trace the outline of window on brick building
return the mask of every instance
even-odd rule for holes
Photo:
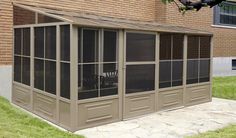
[[[236,26],[236,3],[234,2],[222,2],[222,6],[220,7],[221,6],[216,6],[214,9],[214,24],[217,25],[223,25],[232,26]]]
[[[232,70],[236,70],[236,59],[232,59]]]

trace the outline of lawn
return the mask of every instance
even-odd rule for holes
[[[227,99],[236,100],[236,77],[215,77],[213,80],[213,97],[222,98]],[[236,125],[231,125],[229,126],[215,131],[211,131],[194,136],[188,137],[189,138],[236,138]]]
[[[233,77],[215,77],[213,80],[213,97],[222,98],[227,99],[236,100],[236,78],[235,76]]]
[[[33,117],[30,115],[11,105],[8,101],[1,97],[0,98],[0,138],[82,138],[84,137],[72,134],[62,131],[37,118]]]
[[[225,128],[214,131],[209,131],[205,133],[200,134],[195,136],[187,137],[188,138],[236,138],[236,125],[231,125],[227,127],[225,127]]]

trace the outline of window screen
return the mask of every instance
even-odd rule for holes
[[[27,85],[30,85],[30,41],[30,28],[20,28],[18,29],[14,29],[14,81]]]
[[[70,26],[68,25],[62,25],[64,26],[60,26],[60,47],[61,45],[60,52],[61,60],[64,61],[70,61]]]
[[[131,33],[127,33],[126,44],[126,60],[127,62],[136,61],[151,61],[155,60],[155,35],[147,34]]]
[[[159,88],[163,88],[170,87],[179,86],[183,84],[182,82],[183,76],[183,35],[179,34],[161,34],[160,37],[160,51],[159,78]]]
[[[126,93],[129,93],[151,91],[155,89],[154,85],[155,79],[155,65],[128,65],[126,71]]]
[[[102,34],[100,34],[98,29],[79,28],[78,30],[79,34],[78,35],[79,38],[78,51],[78,99],[80,100],[105,96],[118,95],[118,64],[117,59],[118,53],[117,36],[117,32],[113,30],[104,30]],[[103,42],[100,45],[99,42]]]
[[[35,27],[35,32],[34,37],[35,35],[35,42],[34,40],[35,45],[35,49],[34,54],[35,52],[34,63],[34,87],[41,90],[55,95],[56,93],[56,26],[49,26],[47,27]]]
[[[69,63],[65,63],[61,62],[60,69],[60,78],[61,76],[60,81],[60,96],[65,98],[70,99],[70,65]]]
[[[204,82],[208,82],[210,79],[210,48],[211,38],[209,37],[203,36],[205,37],[195,36],[189,36],[188,39],[188,48],[187,71],[187,84],[190,84]]]
[[[70,99],[70,46],[70,25],[61,25],[60,28],[60,78],[60,96],[64,98]]]

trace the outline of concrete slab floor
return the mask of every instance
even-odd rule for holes
[[[179,138],[204,132],[211,130],[215,130],[219,128],[222,128],[230,124],[236,124],[236,101],[214,98],[212,102],[198,105],[176,110],[170,111],[159,112],[148,115],[127,121],[123,121],[106,125],[85,129],[74,133],[83,135],[88,138]]]

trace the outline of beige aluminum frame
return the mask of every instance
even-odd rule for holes
[[[78,85],[77,87],[78,78],[78,28],[82,26],[72,24],[65,22],[61,22],[59,23],[48,23],[25,25],[17,25],[12,28],[30,28],[31,49],[30,52],[30,68],[31,72],[30,75],[31,85],[29,86],[19,83],[14,81],[14,72],[12,72],[13,87],[12,88],[13,94],[12,99],[13,103],[18,105],[25,109],[38,115],[73,132],[80,129],[123,120],[137,116],[162,110],[166,110],[180,108],[187,106],[201,103],[211,101],[212,88],[210,87],[212,84],[212,69],[213,47],[212,37],[211,40],[210,75],[210,81],[208,82],[186,85],[187,67],[187,34],[184,35],[184,48],[183,71],[183,85],[181,86],[162,89],[159,89],[159,56],[160,34],[155,31],[151,32],[149,31],[127,30],[117,29],[118,56],[117,60],[118,68],[118,95],[109,96],[82,100],[78,100]],[[53,95],[40,90],[34,89],[34,27],[44,27],[46,26],[56,26],[57,37],[56,47],[57,45],[56,58],[56,72],[57,78],[60,78],[60,66],[61,62],[70,63],[70,99],[60,97],[60,80],[56,79],[56,95]],[[130,33],[128,32],[135,33],[154,34],[156,36],[155,61],[147,62],[126,62],[126,33]],[[140,65],[151,64],[155,65],[155,90],[149,92],[126,94],[125,91],[126,65],[136,65],[136,64]],[[87,125],[79,124],[80,116],[84,115],[84,112],[79,112],[82,108],[90,106],[95,107],[98,105],[99,108],[103,107],[102,105],[106,105],[111,102],[108,106],[116,108],[117,111],[113,117],[114,118],[103,121],[104,118],[100,118],[96,116],[96,112],[92,113],[97,119],[101,119],[101,121],[98,120]],[[70,61],[60,61],[60,25],[70,25]],[[134,98],[137,100],[149,99],[153,96],[153,100],[150,106],[152,106],[151,110],[132,114],[127,113],[125,109],[131,104],[127,103],[127,99]],[[172,94],[180,93],[174,90],[181,90],[182,96],[182,103],[166,108],[160,106],[160,102],[164,101],[169,99],[162,100],[161,93],[168,93]],[[41,114],[36,110],[35,105],[39,102],[37,98],[45,100],[44,102],[51,102],[55,111],[52,118],[48,117],[47,114]],[[198,97],[202,97],[196,102],[191,102],[190,98],[196,89],[200,89]],[[108,30],[104,28],[100,28],[100,30]],[[98,43],[102,46],[102,41]],[[14,59],[13,61],[13,70],[14,68]],[[146,106],[143,100],[142,103]],[[13,51],[13,58],[14,56],[14,49]],[[17,102],[21,100],[24,102]],[[112,113],[114,110],[110,110]]]

